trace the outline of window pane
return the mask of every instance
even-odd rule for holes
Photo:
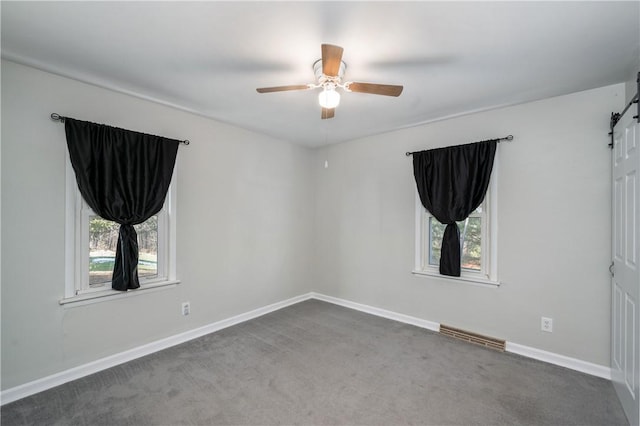
[[[481,246],[481,237],[482,217],[469,217],[464,221],[456,222],[460,231],[461,259],[461,267],[465,269],[481,271]],[[439,222],[434,217],[429,216],[429,253],[428,264],[435,266],[439,266],[440,258],[441,247],[445,226]]]
[[[460,230],[461,252],[461,267],[467,269],[481,271],[481,217],[471,217],[462,222],[458,222],[458,226]]]
[[[138,238],[139,251],[138,272],[139,278],[155,278],[158,274],[157,264],[158,254],[158,218],[156,214],[143,223],[135,226]]]
[[[113,273],[118,236],[119,224],[106,220],[96,215],[91,215],[89,219],[89,286],[96,286],[111,282]],[[138,235],[139,253],[138,272],[139,278],[151,278],[157,276],[157,253],[158,241],[157,216],[153,216],[145,222],[134,226]]]
[[[429,216],[429,264],[437,266],[439,265],[441,248],[442,240],[444,232],[445,226],[438,221],[433,217]]]
[[[96,215],[89,216],[89,285],[96,285],[112,281],[112,277],[117,244],[119,224],[106,220]]]

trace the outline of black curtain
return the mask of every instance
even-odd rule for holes
[[[112,281],[112,289],[123,291],[139,288],[137,265],[138,261],[138,248],[137,235],[133,225],[142,223],[162,209],[171,180],[178,149],[179,141],[65,117],[65,129],[69,154],[81,195],[94,212],[103,218],[120,224],[119,235]]]
[[[420,199],[424,207],[440,222],[446,225],[441,248],[440,274],[450,276],[460,276],[461,269],[459,228],[455,222],[465,220],[483,201],[489,184],[497,143],[497,139],[470,144],[441,148],[413,153],[414,174]]]

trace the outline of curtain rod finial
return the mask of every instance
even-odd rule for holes
[[[65,119],[66,118],[56,113],[52,113],[50,116],[52,120],[57,121],[63,122],[64,124]]]

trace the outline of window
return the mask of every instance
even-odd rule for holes
[[[83,206],[83,213],[88,215],[88,239],[83,236],[82,240],[88,242],[88,282],[83,285],[83,289],[109,288],[112,280],[120,224],[102,218],[94,214],[92,210]],[[163,257],[158,257],[159,246],[158,235],[158,223],[166,216],[166,212],[160,212],[141,224],[133,226],[137,232],[139,249],[138,276],[141,282],[162,278],[166,278]]]
[[[163,209],[143,223],[134,226],[138,235],[139,254],[138,273],[141,288],[132,291],[121,292],[110,289],[118,237],[119,224],[104,219],[96,215],[82,198],[77,186],[73,170],[67,155],[66,198],[67,206],[66,225],[66,278],[65,295],[60,304],[80,302],[107,297],[120,297],[135,293],[140,290],[154,288],[178,283],[175,276],[175,248],[171,242],[175,240],[175,186],[173,181],[169,188]]]
[[[486,262],[483,261],[485,250],[483,250],[483,241],[486,241],[486,221],[484,203],[464,221],[457,222],[460,235],[461,259],[461,269],[467,272],[482,272]],[[445,226],[442,224],[425,209],[425,218],[428,222],[425,226],[428,234],[426,251],[428,251],[428,265],[436,267],[439,265],[440,257],[440,252]]]
[[[497,261],[496,241],[497,235],[496,211],[497,207],[496,179],[492,179],[484,201],[466,220],[457,222],[460,233],[461,259],[461,277],[451,277],[439,275],[440,250],[445,227],[423,207],[416,190],[416,255],[414,273],[421,275],[433,275],[449,279],[475,282],[481,284],[498,285],[496,269]],[[494,166],[494,177],[497,167]]]

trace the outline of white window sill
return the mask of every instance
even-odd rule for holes
[[[65,305],[65,307],[73,307],[102,302],[105,301],[140,295],[177,286],[181,282],[178,280],[166,280],[168,281],[163,281],[146,284],[137,289],[124,292],[110,289],[101,291],[89,292],[76,295],[59,300],[59,305]]]
[[[500,287],[501,283],[500,282],[481,277],[465,276],[457,277],[453,277],[439,274],[437,271],[417,270],[413,270],[412,274],[421,276],[430,277],[434,277],[447,280],[481,286],[485,287],[496,288]]]

